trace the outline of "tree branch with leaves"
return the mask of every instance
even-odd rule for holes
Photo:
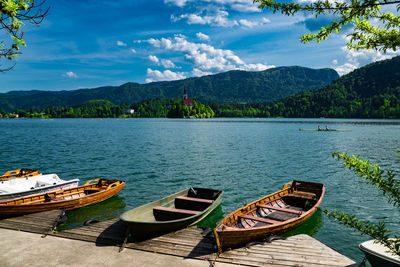
[[[49,9],[44,7],[45,0],[41,1],[29,0],[0,0],[0,30],[5,31],[7,35],[11,37],[9,41],[4,40],[0,41],[0,60],[7,60],[11,62],[16,60],[17,56],[21,54],[20,49],[22,46],[26,46],[25,40],[23,39],[24,35],[22,28],[26,22],[36,25],[41,24],[48,13]],[[15,64],[13,66],[2,69],[0,67],[0,72],[7,71],[11,69]]]
[[[377,164],[372,164],[367,160],[363,160],[358,156],[354,155],[350,156],[344,153],[334,152],[331,157],[344,160],[344,165],[370,184],[378,188],[387,199],[389,203],[398,208],[400,208],[400,182],[395,177],[392,171],[384,171]],[[325,210],[323,212],[340,223],[348,227],[358,230],[364,235],[370,236],[378,242],[384,245],[393,253],[400,256],[400,236],[391,237],[390,234],[392,232],[387,229],[385,223],[381,221],[376,224],[371,223],[368,221],[360,221],[353,215],[335,210],[332,212]],[[400,149],[395,151],[399,153]]]
[[[370,0],[331,1],[327,0],[323,1],[319,0],[305,4],[292,2],[268,0],[253,0],[253,2],[259,4],[259,8],[270,10],[274,13],[279,12],[288,16],[292,16],[299,12],[313,13],[316,18],[325,15],[334,15],[336,18],[325,27],[323,27],[315,34],[311,33],[305,34],[299,39],[304,43],[315,41],[319,42],[326,39],[334,32],[339,33],[343,26],[350,24],[354,26],[352,32],[347,35],[350,39],[346,46],[350,49],[356,50],[363,49],[369,49],[385,51],[392,50],[396,51],[400,46],[400,17],[389,12],[382,12],[382,6],[395,5],[398,13],[400,9],[400,1],[386,0],[382,1]]]

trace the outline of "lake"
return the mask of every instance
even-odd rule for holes
[[[124,211],[173,193],[189,186],[210,187],[224,190],[222,205],[203,224],[213,226],[226,215],[244,204],[281,189],[284,184],[295,179],[324,183],[328,189],[320,208],[330,210],[336,209],[354,214],[360,219],[374,221],[385,220],[389,228],[399,235],[400,211],[389,204],[377,189],[367,184],[343,166],[343,162],[332,158],[331,154],[336,151],[357,154],[399,174],[400,160],[394,151],[399,148],[400,120],[288,119],[217,119],[201,120],[143,119],[62,119],[46,120],[24,119],[0,119],[0,172],[21,168],[33,168],[45,173],[57,173],[63,180],[79,178],[82,182],[99,177],[125,180],[128,184],[118,195],[102,203],[68,213],[68,222],[63,227],[77,227],[88,219],[102,220],[118,216]],[[358,250],[358,243],[370,239],[337,223],[319,211],[309,221],[289,234],[306,233],[360,263],[364,255]],[[352,132],[302,132],[298,129],[316,129],[318,125],[335,129],[348,129]]]

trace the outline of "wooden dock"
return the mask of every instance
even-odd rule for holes
[[[275,240],[269,243],[254,243],[242,248],[227,251],[220,255],[216,254],[216,248],[212,233],[206,236],[202,228],[192,227],[141,242],[135,243],[126,243],[125,249],[132,249],[187,258],[209,261],[211,263],[227,263],[245,266],[315,266],[357,266],[353,261],[307,235],[296,235],[283,240]],[[60,217],[60,212],[54,211],[52,212],[40,213],[18,217],[10,219],[0,220],[0,227],[10,229],[50,235],[59,237],[92,242],[98,245],[118,246],[122,248],[126,233],[126,225],[118,219],[114,219],[95,223],[77,228],[55,232],[50,231]]]

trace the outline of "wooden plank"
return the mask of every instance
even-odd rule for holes
[[[304,265],[313,264],[322,266],[326,265],[327,266],[343,266],[343,263],[341,263],[335,259],[328,259],[322,255],[315,255],[309,256],[302,254],[297,254],[295,258],[294,255],[280,252],[267,254],[256,254],[244,251],[239,251],[233,250],[218,256],[221,258],[227,258],[247,260],[262,262],[266,262],[266,261],[290,265],[290,266],[297,265]]]
[[[130,243],[126,244],[126,248],[138,249],[139,250],[157,253],[170,255],[175,256],[179,256],[187,258],[210,259],[212,255],[209,254],[209,250],[207,249],[196,248],[195,251],[193,247],[176,244],[163,243],[161,242],[146,241],[141,243]]]
[[[177,245],[182,245],[194,248],[194,247],[208,249],[208,252],[211,253],[217,252],[217,250],[215,247],[214,243],[209,242],[208,240],[200,241],[201,242],[191,240],[183,239],[175,239],[164,237],[162,239],[152,240],[153,241],[163,243],[167,243],[172,245],[179,244]]]
[[[201,213],[201,211],[197,211],[191,210],[182,209],[170,208],[161,206],[158,206],[153,208],[153,210],[157,211],[168,212],[181,214],[185,214],[196,215],[200,213]]]
[[[189,201],[200,202],[210,204],[214,203],[213,202],[213,200],[199,198],[187,197],[183,196],[179,196],[174,199],[177,199],[185,200]]]
[[[272,210],[280,211],[288,213],[292,213],[297,215],[301,215],[303,212],[297,210],[286,208],[278,207],[270,205],[258,204],[256,204],[256,206],[269,209]]]
[[[263,222],[271,224],[274,224],[281,223],[281,221],[279,221],[271,219],[260,217],[248,215],[239,215],[239,217],[252,220],[257,221]]]
[[[203,229],[192,227],[171,233],[138,243],[127,243],[125,247],[129,249],[133,249],[181,257],[208,260],[215,262],[239,264],[245,266],[273,266],[277,267],[296,266],[342,266],[351,264],[351,260],[343,256],[316,240],[305,235],[290,237],[286,240],[275,240],[271,243],[262,243],[228,251],[217,257],[215,252],[214,241],[211,237],[202,237]],[[123,241],[125,226],[117,219],[101,222],[73,229],[62,231],[56,234],[56,236],[104,244],[120,246]]]
[[[54,228],[57,223],[59,219],[63,214],[63,210],[51,210],[53,211],[48,211],[34,214],[30,214],[21,216],[8,218],[0,220],[0,227],[10,229],[28,232],[46,234]]]

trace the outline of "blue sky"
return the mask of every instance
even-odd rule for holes
[[[289,17],[261,10],[249,0],[123,0],[113,1],[91,0],[48,0],[47,4],[51,7],[50,12],[46,19],[40,26],[26,25],[24,29],[27,44],[12,71],[0,73],[0,93],[15,90],[70,90],[111,85],[118,85],[128,82],[144,83],[165,80],[172,80],[217,73],[235,69],[258,71],[273,67],[297,65],[314,68],[334,68],[342,75],[354,69],[374,61],[393,56],[394,53],[385,55],[378,52],[354,52],[346,49],[345,31],[338,35],[333,35],[321,43],[302,44],[298,39],[301,35],[325,26],[328,20],[323,18],[317,20],[309,14],[299,14],[293,17]],[[2,40],[8,37],[0,34]]]

